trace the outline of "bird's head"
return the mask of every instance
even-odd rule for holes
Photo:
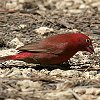
[[[84,34],[77,34],[78,43],[79,45],[79,49],[82,51],[87,51],[91,53],[91,55],[94,51],[93,44],[92,46],[92,41],[89,37]]]

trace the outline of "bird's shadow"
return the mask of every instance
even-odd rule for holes
[[[63,64],[49,65],[38,65],[30,67],[36,70],[38,70],[47,69],[49,71],[51,71],[55,69],[68,70],[72,68],[70,68],[71,66],[68,62]],[[21,65],[8,65],[1,63],[2,66],[0,66],[1,69],[9,68],[10,69],[15,67],[20,69],[31,68],[27,65],[23,65],[25,66]]]
[[[60,64],[52,65],[38,65],[33,69],[39,70],[46,69],[50,71],[51,71],[55,69],[67,70],[72,69],[70,67],[72,66],[68,63],[64,64]]]

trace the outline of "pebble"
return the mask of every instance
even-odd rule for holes
[[[21,90],[25,92],[26,91],[34,90],[35,89],[39,89],[37,90],[41,89],[41,83],[37,81],[35,82],[34,82],[30,80],[22,80],[24,81],[19,81],[18,80],[17,85],[21,87]]]
[[[6,9],[11,10],[9,11],[18,10],[18,6],[17,2],[11,2],[13,3],[8,2],[7,4],[6,2]]]
[[[99,96],[100,94],[100,89],[97,89],[95,93],[95,95]]]
[[[57,91],[50,93],[46,93],[46,99],[50,99],[51,97],[51,100],[53,99],[54,100],[65,100],[66,97],[68,100],[72,100],[73,97],[72,92],[71,94],[68,90],[66,91]]]
[[[98,100],[96,99],[97,97],[93,95],[89,95],[83,94],[85,95],[81,95],[81,98],[84,100]]]
[[[94,51],[96,52],[94,53],[100,53],[100,47],[95,47]]]
[[[100,77],[100,73],[98,73],[95,78],[96,79],[98,79],[99,81]],[[98,67],[100,67],[99,65]]]
[[[16,48],[20,47],[24,45],[18,38],[15,38],[9,42],[9,45],[13,46],[11,47],[16,47]]]
[[[83,12],[81,10],[77,9],[71,9],[67,12],[71,13],[76,14]]]
[[[88,72],[85,72],[81,75],[87,79],[95,79],[96,75],[97,75],[97,71],[92,71]]]
[[[46,69],[42,69],[40,72],[47,75],[51,72]]]
[[[69,7],[73,5],[73,1],[67,1],[66,3],[66,0],[62,1],[64,2],[61,1],[56,3],[56,5],[55,5],[57,9],[63,9]]]
[[[20,30],[25,28],[26,27],[28,26],[25,24],[21,24],[18,26],[18,30],[19,28]]]
[[[24,3],[26,1],[24,0],[19,0],[19,3]]]
[[[82,95],[86,93],[86,89],[84,88],[78,87],[74,89],[74,92]]]
[[[96,100],[100,100],[100,96],[98,97],[97,98]]]
[[[49,32],[53,32],[53,28],[44,27],[40,27],[40,28],[34,30],[39,34],[44,35]]]
[[[69,77],[77,77],[81,75],[82,73],[76,70],[71,70],[65,71],[58,69],[51,71],[50,74],[52,76],[56,76]]]
[[[9,77],[14,78],[18,78],[22,76],[22,74],[20,70],[21,69],[16,68],[12,68],[11,71],[13,72],[11,72],[6,76]]]
[[[86,89],[86,94],[89,95],[95,95],[97,90],[96,88],[88,88],[90,89]]]
[[[22,74],[23,77],[28,78],[32,77],[32,73],[33,75],[32,70],[33,69],[29,68],[27,69],[21,70],[23,71]]]
[[[13,49],[8,49],[6,50],[0,50],[0,55],[1,57],[9,55],[13,55],[17,53],[17,50]]]
[[[92,3],[91,6],[96,7],[100,7],[100,1],[98,2]]]

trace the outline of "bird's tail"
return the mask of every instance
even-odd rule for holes
[[[12,55],[10,56],[0,57],[0,62],[2,62],[10,60],[14,60],[14,56]]]
[[[0,62],[2,62],[10,60],[21,60],[28,57],[32,56],[32,53],[25,52],[21,52],[23,53],[20,53],[13,55],[2,57],[0,57]]]

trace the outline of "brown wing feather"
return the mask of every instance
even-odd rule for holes
[[[21,47],[16,50],[22,51],[26,51],[36,53],[48,53],[59,54],[63,53],[68,46],[68,42],[62,43],[54,43],[56,42],[52,43],[50,41],[48,42],[44,42],[32,43]]]
[[[36,53],[40,52],[44,52],[45,51],[46,53],[46,50],[40,47],[39,44],[35,43],[30,43],[32,44],[28,44],[21,47],[17,48],[17,50],[22,51],[27,51]]]

